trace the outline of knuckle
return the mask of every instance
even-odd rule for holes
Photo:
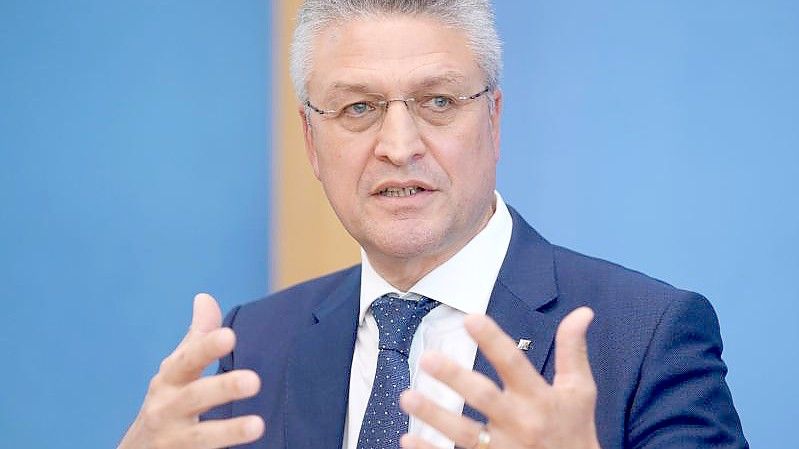
[[[151,380],[155,380],[157,378],[162,376],[164,372],[168,371],[171,367],[172,363],[169,357],[167,357],[160,362],[158,372],[155,377]],[[152,386],[152,381],[151,384]]]
[[[193,426],[184,427],[167,435],[161,435],[159,440],[157,441],[159,448],[192,448],[207,447],[206,441],[203,437],[202,430],[196,425],[191,425]]]
[[[564,382],[562,386],[562,392],[567,397],[577,397],[586,398],[595,397],[597,393],[597,389],[595,383],[591,380],[586,380],[581,378],[573,377]]]
[[[525,447],[540,447],[541,438],[536,435],[523,433],[520,437],[520,443]]]
[[[229,375],[221,378],[221,382],[220,387],[222,391],[226,392],[227,395],[238,396],[242,394],[242,389],[240,380],[241,376],[233,375]]]
[[[204,433],[200,427],[195,425],[190,428],[187,435],[187,443],[192,447],[200,447],[207,438]]]
[[[162,377],[159,373],[152,377],[148,385],[148,395],[156,395],[160,392],[162,385]]]
[[[574,383],[568,383],[570,384],[563,385],[561,389],[561,393],[563,397],[568,398],[573,398],[581,396],[578,386]]]
[[[179,366],[181,366],[185,365],[188,361],[188,354],[186,350],[184,349],[179,349],[169,357],[174,357],[174,363]]]
[[[149,448],[152,449],[164,449],[169,447],[169,445],[166,440],[162,437],[155,437],[150,441]]]
[[[539,443],[544,430],[542,424],[539,420],[532,419],[528,418],[519,421],[518,426],[519,430],[518,434],[520,439],[525,447],[529,447]]]
[[[220,341],[220,337],[218,333],[214,333],[207,336],[201,341],[200,348],[201,353],[204,357],[209,358],[214,358],[216,354],[220,351],[223,345]]]
[[[174,363],[175,356],[175,352],[173,352],[173,353],[164,358],[161,362],[159,368],[159,372],[161,372],[169,370]]]
[[[504,352],[501,358],[501,363],[506,366],[510,367],[514,367],[522,366],[527,360],[523,353],[519,350],[513,350]]]
[[[159,404],[150,404],[142,410],[141,417],[141,421],[144,428],[150,431],[157,431],[163,423],[165,410],[163,406]]]
[[[181,396],[181,400],[187,409],[193,412],[200,410],[203,404],[203,399],[204,395],[197,391],[197,389],[195,386],[189,385],[184,390]]]
[[[203,347],[203,351],[207,356],[212,357],[222,350],[227,346],[228,338],[226,328],[221,328],[214,333],[209,335],[207,339],[204,342]]]
[[[582,397],[594,403],[596,402],[598,395],[598,394],[597,390],[595,386],[590,386],[592,387],[588,387],[582,392]]]
[[[241,421],[241,422],[236,423],[235,430],[235,435],[238,441],[239,440],[244,440],[249,436],[248,429],[245,422]]]
[[[498,399],[499,393],[496,389],[490,388],[485,387],[476,389],[473,399],[475,406],[479,407],[483,407],[494,404]]]
[[[468,447],[477,441],[478,437],[479,429],[469,429],[461,426],[457,426],[457,428],[453,430],[453,437],[455,442]]]

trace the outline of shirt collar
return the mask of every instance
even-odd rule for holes
[[[364,250],[361,248],[361,282],[359,324],[363,322],[367,311],[374,300],[387,293],[395,293],[406,299],[418,299],[418,295],[423,295],[466,313],[485,313],[494,285],[508,248],[512,231],[512,219],[506,205],[499,193],[495,191],[496,203],[495,211],[486,226],[457,253],[452,257],[423,277],[407,292],[401,292],[390,284],[372,267]]]

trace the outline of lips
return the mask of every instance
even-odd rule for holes
[[[409,180],[407,181],[386,181],[379,184],[376,188],[372,190],[372,194],[384,197],[396,198],[411,197],[422,192],[431,191],[435,190],[428,184],[424,182],[416,180]]]

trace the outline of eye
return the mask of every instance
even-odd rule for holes
[[[344,113],[350,116],[355,117],[361,116],[375,109],[374,105],[368,102],[357,102],[346,106],[343,110]]]
[[[444,95],[435,95],[427,98],[427,99],[422,105],[423,107],[438,111],[443,111],[448,110],[454,106],[455,106],[455,101],[452,97]]]

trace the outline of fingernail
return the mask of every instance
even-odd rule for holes
[[[253,437],[260,435],[262,428],[262,420],[258,417],[252,417],[246,421],[244,425],[244,430],[248,436]]]

